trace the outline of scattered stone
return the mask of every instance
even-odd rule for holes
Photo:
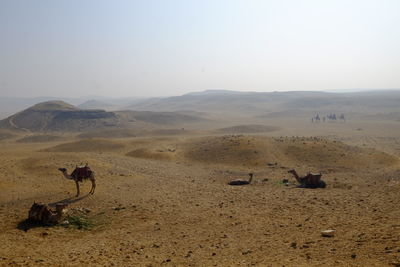
[[[41,235],[43,237],[45,237],[49,235],[50,234],[46,232],[42,232]]]
[[[90,213],[92,210],[88,208],[83,208],[83,211],[86,213]]]
[[[248,249],[248,250],[242,252],[242,255],[246,255],[252,253],[252,250]]]
[[[321,231],[321,235],[324,237],[333,237],[335,232],[335,230],[332,230],[331,229],[327,230]]]
[[[290,246],[293,248],[297,248],[297,243],[296,242],[292,242]]]
[[[351,253],[351,258],[355,259],[357,255],[353,253],[352,255]]]

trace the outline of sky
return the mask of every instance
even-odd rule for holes
[[[22,96],[26,97],[49,96],[78,97],[92,95],[112,97],[181,95],[189,92],[216,89],[247,91],[266,91],[329,90],[358,88],[375,89],[400,88],[400,0],[274,0],[192,0],[125,0],[42,0],[38,1],[0,0],[0,96]]]

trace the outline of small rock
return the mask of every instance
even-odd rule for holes
[[[297,248],[297,243],[296,242],[292,242],[290,246],[293,248]]]
[[[251,253],[253,252],[249,249],[247,250],[242,252],[242,255],[246,255]]]
[[[321,235],[324,237],[333,237],[335,232],[335,230],[332,230],[331,229],[327,230],[321,231]]]
[[[86,213],[90,213],[91,211],[92,210],[88,208],[84,208],[84,212]]]
[[[351,258],[355,259],[357,255],[353,253],[352,255],[351,253]]]

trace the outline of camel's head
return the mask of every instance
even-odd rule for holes
[[[66,168],[59,168],[58,170],[64,173],[65,172],[67,171]]]
[[[253,173],[249,173],[249,183],[251,183],[253,178]]]
[[[60,213],[61,214],[66,212],[66,207],[69,205],[65,203],[59,203],[57,204],[56,205],[56,209],[57,213]]]

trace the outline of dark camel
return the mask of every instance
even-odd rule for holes
[[[310,188],[324,188],[326,187],[326,183],[323,181],[321,179],[322,174],[321,173],[317,174],[308,173],[306,176],[302,177],[300,177],[294,169],[292,170],[290,170],[287,172],[293,174],[295,178],[300,185],[301,187]]]
[[[245,181],[247,180],[233,180],[228,183],[228,185],[235,185],[233,186],[240,185],[247,185],[251,183],[253,177],[253,173],[249,173],[249,180]]]
[[[30,221],[34,222],[38,222],[43,224],[46,225],[54,225],[59,223],[63,216],[65,212],[65,208],[67,207],[67,204],[59,203],[56,205],[56,209],[55,211],[51,209],[48,205],[41,203],[37,203],[35,202],[30,209],[28,217]]]

